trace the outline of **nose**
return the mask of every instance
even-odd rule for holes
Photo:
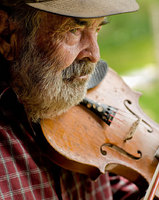
[[[82,42],[82,47],[80,52],[77,57],[78,60],[86,59],[86,58],[92,62],[93,63],[99,62],[98,61],[100,58],[100,53],[98,44],[97,39],[96,33],[95,35],[91,34],[88,35],[84,38],[86,39],[82,39],[84,40],[80,42]]]

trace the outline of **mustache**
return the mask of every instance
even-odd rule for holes
[[[87,75],[92,74],[95,68],[95,64],[90,62],[91,61],[82,60],[80,61],[75,61],[68,67],[62,71],[62,79],[71,79],[73,77],[78,77]]]

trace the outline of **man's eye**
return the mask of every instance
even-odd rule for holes
[[[71,29],[70,32],[76,35],[78,35],[80,31],[80,29],[78,28],[73,28],[75,29]]]
[[[76,33],[77,29],[75,28],[73,29],[71,29],[70,32],[74,34]]]

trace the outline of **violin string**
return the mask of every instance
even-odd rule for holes
[[[125,120],[121,120],[119,116],[119,118],[115,117],[113,118],[115,118],[123,124],[127,124],[128,122],[128,120],[127,119],[131,120],[131,123],[135,122],[137,120],[141,120],[144,124],[144,126],[147,130],[149,133],[153,131],[153,128],[151,127],[152,126],[146,123],[143,122],[145,121],[141,118],[138,118],[140,117],[136,115],[135,117],[135,114],[126,112],[124,110],[124,114],[123,115],[122,110],[120,110],[116,113],[120,116],[123,116],[127,118]],[[156,136],[152,134],[151,137],[156,137]]]
[[[116,127],[120,128],[121,132],[122,130],[125,131],[125,126],[122,125],[124,125],[129,126],[128,124],[130,122],[130,126],[130,128],[132,124],[135,120],[135,115],[134,118],[130,117],[129,116],[130,121],[128,122],[128,120],[126,119],[121,119],[117,116],[115,114],[114,119],[115,119],[117,120],[113,122],[113,120],[112,120],[114,128],[115,127]],[[157,137],[155,134],[151,134],[151,139],[157,142],[159,140],[156,140],[156,136]],[[154,144],[154,148],[151,143],[148,142],[147,144],[149,147],[150,148],[155,150],[155,146]],[[126,116],[122,114],[123,113],[118,112],[116,112],[122,116]],[[128,112],[127,114],[130,116],[130,115]],[[148,140],[150,139],[148,136]],[[134,121],[131,120],[133,119]],[[150,134],[149,132],[148,134]],[[156,145],[158,145],[157,143]],[[147,130],[148,132],[148,129]]]
[[[113,125],[121,129],[122,129],[122,126],[124,129],[123,124],[125,125],[124,121],[118,120],[117,118],[118,122],[115,122]]]
[[[126,118],[131,120],[135,119],[135,116],[132,114],[125,111],[119,110],[117,113],[121,116],[127,117]],[[132,118],[132,116],[133,116],[133,117]]]
[[[126,115],[121,113],[118,111],[117,114],[118,112],[118,116],[114,115],[116,116],[114,116],[110,114],[110,116],[111,116],[118,121],[116,122],[118,123],[114,123],[114,125],[120,128],[124,127],[122,126],[128,124],[128,120],[127,119],[131,120],[131,121],[135,119],[132,117],[130,117],[130,114],[125,112],[127,115],[126,117]],[[127,118],[125,119],[121,119],[120,116],[123,116]]]
[[[114,126],[120,128],[121,128],[121,125],[118,123],[114,123]]]
[[[117,109],[122,113],[127,114],[129,114],[128,111],[125,111],[121,109]]]
[[[117,126],[120,127],[119,124],[124,124],[123,121],[125,120],[122,120],[115,116],[111,115],[110,116],[114,118],[112,119],[113,120],[109,120],[112,124],[112,122],[115,117],[116,120],[119,120],[117,121],[121,123],[117,123]],[[116,123],[115,122],[115,124],[116,124]]]
[[[119,118],[115,116],[111,115],[109,116],[111,116],[118,121],[118,123],[114,123],[114,125],[120,128],[121,126],[122,125],[127,123],[125,123],[126,121]],[[113,122],[113,120],[110,121]]]
[[[119,118],[115,116],[111,115],[109,115],[121,122],[122,122],[124,121]],[[112,121],[111,120],[111,122],[112,122]]]

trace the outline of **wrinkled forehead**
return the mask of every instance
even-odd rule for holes
[[[41,23],[44,27],[45,26],[52,28],[54,30],[59,30],[59,29],[64,31],[74,27],[84,26],[89,27],[94,26],[92,25],[99,26],[105,24],[107,20],[106,21],[106,17],[96,18],[88,18],[90,19],[84,18],[85,19],[81,18],[69,17],[53,14],[41,11]]]

